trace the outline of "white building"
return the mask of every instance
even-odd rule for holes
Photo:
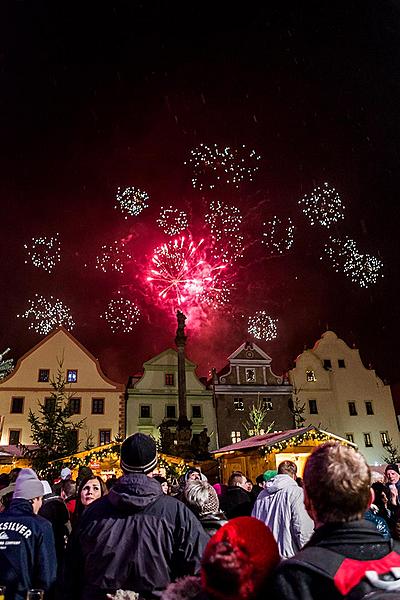
[[[159,434],[158,426],[165,420],[178,419],[178,358],[177,353],[174,349],[170,348],[143,364],[144,371],[142,377],[132,377],[127,389],[127,404],[126,411],[127,435],[140,431],[158,438]],[[207,428],[210,439],[209,450],[216,450],[216,418],[213,403],[212,393],[198,378],[195,373],[196,365],[186,358],[186,382],[187,416],[192,422],[192,434],[197,434]]]
[[[51,380],[56,377],[60,359],[67,382],[67,393],[73,393],[70,404],[73,415],[72,420],[85,419],[84,428],[80,430],[78,440],[81,450],[86,439],[91,436],[91,441],[96,446],[112,442],[114,437],[124,431],[124,385],[110,380],[102,371],[97,359],[66,330],[61,327],[54,330],[19,360],[14,371],[0,382],[0,422],[3,426],[0,432],[0,445],[32,444],[31,432],[28,420],[29,411],[37,413],[39,406],[38,402],[51,402]]]
[[[326,331],[316,343],[313,349],[306,350],[297,357],[295,368],[289,372],[289,379],[293,386],[293,396],[299,406],[306,405],[302,415],[305,419],[304,425],[312,424],[328,430],[355,443],[370,465],[384,463],[385,447],[388,440],[392,439],[395,445],[399,445],[399,435],[390,387],[384,384],[373,370],[365,368],[361,360],[358,349],[352,349],[332,331]]]

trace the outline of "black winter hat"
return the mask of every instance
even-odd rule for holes
[[[392,470],[396,472],[396,473],[400,475],[400,473],[398,465],[394,463],[395,464],[388,464],[385,469],[385,474],[388,470]]]
[[[138,432],[125,439],[121,447],[121,469],[127,473],[140,473],[147,474],[154,470],[157,464],[157,453],[155,440],[149,436],[142,433]]]

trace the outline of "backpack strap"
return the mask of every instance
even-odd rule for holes
[[[347,558],[338,553],[322,547],[307,547],[300,552],[297,558],[289,559],[288,563],[297,565],[329,578],[333,581],[336,588],[344,597],[366,577],[372,585],[376,585],[375,582],[379,575],[391,572],[395,577],[399,571],[396,569],[400,567],[400,554],[394,550],[380,559],[372,560],[359,560]],[[390,585],[388,589],[398,589],[396,586]]]

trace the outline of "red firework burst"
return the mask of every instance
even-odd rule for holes
[[[152,285],[162,300],[175,305],[189,307],[205,302],[211,305],[215,303],[221,304],[228,290],[221,276],[221,272],[226,268],[227,264],[217,264],[207,259],[207,252],[202,238],[197,245],[192,239],[182,236],[162,245],[154,250],[147,279]]]

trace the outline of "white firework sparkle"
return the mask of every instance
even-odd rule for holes
[[[319,224],[324,227],[329,228],[340,220],[344,220],[344,205],[337,191],[326,182],[322,186],[314,189],[310,195],[306,195],[298,202],[304,215],[308,218],[311,225]]]
[[[107,246],[107,245],[102,246],[100,254],[96,258],[96,268],[106,273],[111,271],[115,271],[123,275],[126,265],[126,263],[132,260],[132,256],[125,246],[122,242],[114,241],[111,245]]]
[[[248,333],[252,335],[256,338],[261,340],[270,341],[276,338],[278,334],[277,326],[278,320],[273,318],[266,313],[266,311],[257,311],[253,316],[248,317]]]
[[[354,282],[363,288],[367,288],[377,283],[378,279],[382,277],[383,262],[378,258],[369,254],[360,252],[355,241],[347,236],[342,239],[330,237],[329,242],[325,245],[324,250],[336,272],[342,272]]]
[[[28,309],[22,314],[17,316],[21,318],[26,318],[29,322],[29,329],[33,330],[45,336],[58,326],[62,326],[71,331],[75,325],[70,308],[65,305],[61,300],[53,297],[46,298],[42,295],[36,294],[34,299],[28,299]]]
[[[131,333],[138,323],[141,315],[141,311],[135,303],[128,299],[120,297],[120,298],[110,300],[105,312],[100,316],[106,320],[110,328],[113,333]]]
[[[262,236],[262,242],[267,248],[271,254],[282,254],[285,252],[290,250],[294,242],[294,232],[295,228],[290,217],[284,220],[274,215],[271,220],[263,223],[264,229]]]
[[[40,268],[49,273],[52,272],[61,259],[61,248],[60,244],[59,233],[57,233],[53,236],[41,236],[32,238],[30,245],[24,243],[24,248],[27,250],[28,258],[25,263],[31,262],[36,268]]]
[[[124,188],[118,187],[116,195],[116,200],[118,203],[114,208],[120,208],[127,220],[128,216],[138,216],[144,209],[148,207],[149,196],[146,192],[134,187],[128,187]]]
[[[188,217],[185,211],[173,208],[171,205],[167,208],[161,207],[160,215],[157,221],[158,226],[163,230],[165,234],[172,236],[176,235],[187,229],[188,225]]]
[[[228,263],[243,256],[244,244],[244,239],[241,232],[242,220],[241,210],[238,207],[224,203],[219,200],[212,200],[209,205],[209,211],[205,216],[205,220],[209,225],[212,238],[214,243],[213,254],[215,258],[219,258],[223,262]]]

